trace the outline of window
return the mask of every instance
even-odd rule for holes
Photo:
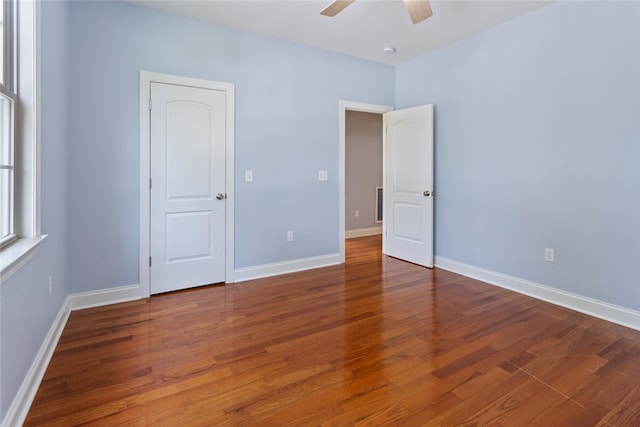
[[[2,52],[2,65],[0,69],[0,207],[0,248],[15,239],[14,225],[15,203],[15,173],[14,169],[15,123],[15,104],[17,96],[13,77],[15,68],[14,30],[15,26],[13,16],[14,5],[12,0],[3,0],[0,10],[0,48]]]
[[[2,0],[0,10],[0,45],[2,61],[0,65],[0,283],[4,283],[10,276],[28,262],[38,251],[39,244],[46,236],[40,234],[40,217],[39,204],[40,196],[39,175],[40,165],[38,156],[39,150],[39,74],[38,70],[39,54],[39,15],[40,1]]]

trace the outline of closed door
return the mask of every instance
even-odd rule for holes
[[[384,117],[385,137],[385,155],[384,226],[383,252],[388,255],[428,267],[433,267],[433,110],[433,105],[424,105],[417,107],[385,113]]]
[[[221,282],[225,281],[225,95],[224,91],[159,83],[151,83],[150,163],[150,293],[154,294]]]

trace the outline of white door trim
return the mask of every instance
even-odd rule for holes
[[[341,100],[339,103],[339,255],[341,264],[345,262],[345,229],[346,225],[345,218],[345,188],[346,182],[345,178],[346,138],[346,110],[354,111],[383,114],[390,111],[393,111],[393,107],[382,105],[361,103]],[[383,155],[383,165],[384,163],[384,153]],[[383,233],[384,231],[384,221],[383,223]]]
[[[145,298],[150,296],[150,280],[149,267],[150,245],[150,191],[149,187],[150,173],[150,116],[149,103],[151,82],[179,85],[218,90],[226,92],[226,143],[225,149],[226,167],[225,185],[227,194],[225,216],[226,225],[225,238],[225,283],[232,283],[234,279],[234,168],[235,138],[234,134],[235,124],[234,114],[235,108],[235,97],[233,84],[191,78],[144,71],[140,71],[139,102],[139,133],[140,155],[140,177],[139,190],[140,194],[139,265],[140,298]]]

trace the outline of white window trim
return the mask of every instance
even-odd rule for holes
[[[40,188],[40,42],[40,1],[18,1],[18,19],[17,60],[19,67],[17,71],[17,90],[19,98],[16,107],[16,113],[19,118],[16,124],[16,151],[20,153],[16,162],[15,217],[15,229],[18,239],[0,250],[0,284],[4,282],[37,254],[39,245],[47,235],[41,235]]]
[[[0,266],[2,267],[0,284],[10,277],[38,253],[38,245],[48,236],[46,235],[31,238],[22,238],[17,240],[13,243],[5,248],[0,253]]]

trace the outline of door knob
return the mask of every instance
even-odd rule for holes
[[[424,196],[428,197],[432,195],[432,194],[429,190],[425,190],[423,193]]]
[[[222,200],[226,198],[226,195],[222,193],[217,193],[216,198],[218,200]]]

